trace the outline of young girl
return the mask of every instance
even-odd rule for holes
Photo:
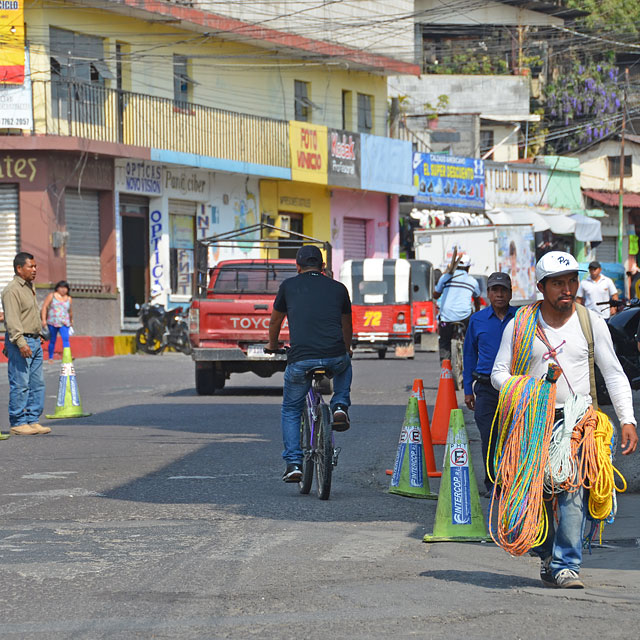
[[[62,339],[63,347],[69,347],[69,330],[73,321],[72,306],[72,299],[69,293],[69,284],[65,281],[60,281],[55,286],[55,290],[46,297],[41,310],[41,318],[43,327],[48,325],[50,333],[50,339],[48,348],[49,354],[49,360],[53,359],[54,351],[58,333],[60,333]]]

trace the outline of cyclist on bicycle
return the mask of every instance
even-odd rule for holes
[[[468,273],[471,263],[468,254],[463,254],[454,270],[443,274],[436,285],[433,298],[439,301],[439,353],[441,362],[446,359],[451,360],[451,343],[457,323],[462,324],[462,337],[464,336],[471,314],[479,309],[480,289],[477,281]]]
[[[333,417],[332,428],[336,431],[346,431],[350,425],[348,413],[352,375],[351,361],[352,323],[350,298],[345,286],[321,273],[325,266],[320,248],[312,245],[305,245],[299,249],[296,256],[297,276],[284,280],[275,299],[269,327],[269,350],[277,350],[279,335],[283,321],[287,316],[290,336],[290,347],[287,353],[287,365],[284,376],[284,386],[281,419],[284,446],[283,457],[287,465],[282,479],[286,482],[299,482],[302,476],[303,453],[300,444],[301,415],[312,380],[306,373],[315,367],[324,367],[328,373],[333,375],[334,393],[330,404]]]

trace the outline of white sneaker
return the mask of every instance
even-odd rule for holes
[[[584,584],[579,578],[579,574],[570,569],[563,569],[554,575],[554,579],[555,583],[558,588],[573,589],[584,589]]]

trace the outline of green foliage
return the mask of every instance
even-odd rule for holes
[[[593,29],[603,28],[626,33],[638,34],[640,27],[640,2],[636,0],[568,0],[567,6],[587,11],[591,14],[583,20],[584,24]]]

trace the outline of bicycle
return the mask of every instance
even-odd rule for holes
[[[329,407],[324,400],[323,394],[328,392],[327,378],[329,374],[325,367],[315,367],[306,372],[307,377],[311,377],[312,383],[306,395],[304,408],[301,415],[300,438],[303,454],[302,477],[299,483],[299,490],[301,494],[309,494],[312,487],[314,474],[316,479],[316,490],[319,500],[328,500],[330,495],[333,469],[338,464],[338,458],[341,448],[336,447],[332,427],[332,415]],[[265,348],[265,353],[286,354],[286,349],[269,350]]]

